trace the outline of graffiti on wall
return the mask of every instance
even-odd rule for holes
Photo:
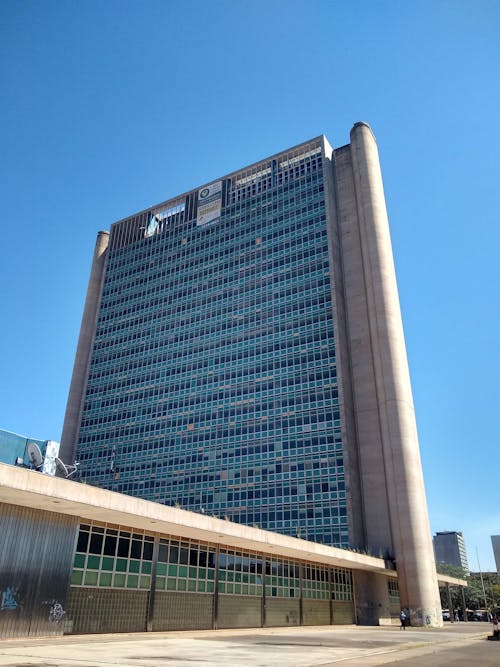
[[[63,617],[66,613],[61,603],[56,599],[50,599],[45,601],[41,604],[50,606],[49,613],[49,622],[56,623],[62,620]]]
[[[3,591],[1,593],[1,598],[0,611],[6,611],[13,610],[17,609],[19,605],[18,598],[18,590],[13,587],[8,587]]]

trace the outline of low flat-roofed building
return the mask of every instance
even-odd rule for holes
[[[381,558],[311,542],[167,506],[0,463],[0,519],[3,548],[0,552],[0,637],[95,632],[126,632],[155,630],[367,623],[391,623],[398,615],[399,601],[396,570]]]
[[[400,607],[397,573],[393,564],[378,557],[311,542],[124,495],[21,468],[0,464],[0,521],[3,547],[0,551],[0,637],[28,636],[72,633],[119,632],[341,624],[397,624]],[[439,584],[467,586],[466,582],[438,575]]]

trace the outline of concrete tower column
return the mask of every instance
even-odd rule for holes
[[[98,232],[94,253],[82,320],[64,421],[59,454],[60,458],[66,463],[74,463],[76,446],[80,424],[80,418],[85,389],[88,365],[94,338],[96,320],[101,293],[106,253],[109,241],[109,232],[103,231]]]
[[[390,525],[399,581],[401,605],[409,609],[413,625],[442,625],[441,608],[427,508],[412,395],[383,187],[376,141],[369,126],[363,123],[356,123],[351,132],[351,152],[369,327],[380,429]],[[365,504],[378,502],[376,497],[364,499]]]

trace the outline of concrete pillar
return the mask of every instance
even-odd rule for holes
[[[95,327],[102,286],[106,253],[109,241],[109,232],[103,231],[98,233],[94,253],[82,320],[66,409],[59,453],[59,457],[67,464],[72,464],[75,459],[75,453],[80,424],[81,413],[86,385],[87,370],[95,333]]]
[[[412,625],[442,626],[441,609],[421,465],[412,395],[384,194],[376,141],[369,126],[363,123],[356,123],[351,132],[351,154],[368,316],[368,331],[374,374],[381,443],[381,453],[385,476],[380,490],[388,502],[390,529],[398,572],[401,606],[409,608]],[[365,498],[365,504],[377,504],[377,497]]]
[[[356,618],[358,625],[391,625],[392,623],[387,580],[385,576],[371,572],[354,570],[353,573],[355,592]]]

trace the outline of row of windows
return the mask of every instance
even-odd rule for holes
[[[217,588],[218,592],[253,595],[261,595],[264,584],[266,595],[276,597],[299,597],[301,586],[303,597],[321,599],[352,600],[352,577],[350,571],[343,569],[329,569],[323,566],[273,557],[265,557],[261,554],[237,551],[193,541],[157,537],[156,588],[162,590],[212,592]],[[136,532],[132,533],[117,528],[93,525],[81,525],[73,568],[72,585],[150,589],[152,583],[154,536]]]
[[[203,267],[212,264],[225,271],[231,269],[238,257],[244,256],[249,252],[256,252],[268,255],[287,248],[293,252],[295,248],[306,245],[310,247],[311,241],[326,241],[327,234],[323,215],[316,215],[310,219],[300,219],[300,226],[290,221],[291,225],[283,226],[277,225],[279,219],[268,221],[269,228],[262,231],[262,237],[250,232],[247,226],[239,235],[235,231],[229,236],[221,237],[219,228],[212,243],[207,243],[206,239],[199,245],[189,248],[190,252]],[[188,278],[192,275],[196,276],[194,263],[179,264],[181,257],[179,257],[178,238],[172,246],[170,238],[170,243],[164,242],[139,253],[130,253],[118,261],[113,257],[108,263],[109,279],[103,291],[103,297],[107,298],[112,292],[113,282],[122,282],[127,276],[144,275],[145,270],[151,271],[151,278],[155,277],[154,267],[174,266]],[[157,260],[152,259],[161,252]],[[224,263],[224,257],[231,258]],[[191,241],[196,242],[196,236]],[[321,227],[316,226],[323,223]]]

